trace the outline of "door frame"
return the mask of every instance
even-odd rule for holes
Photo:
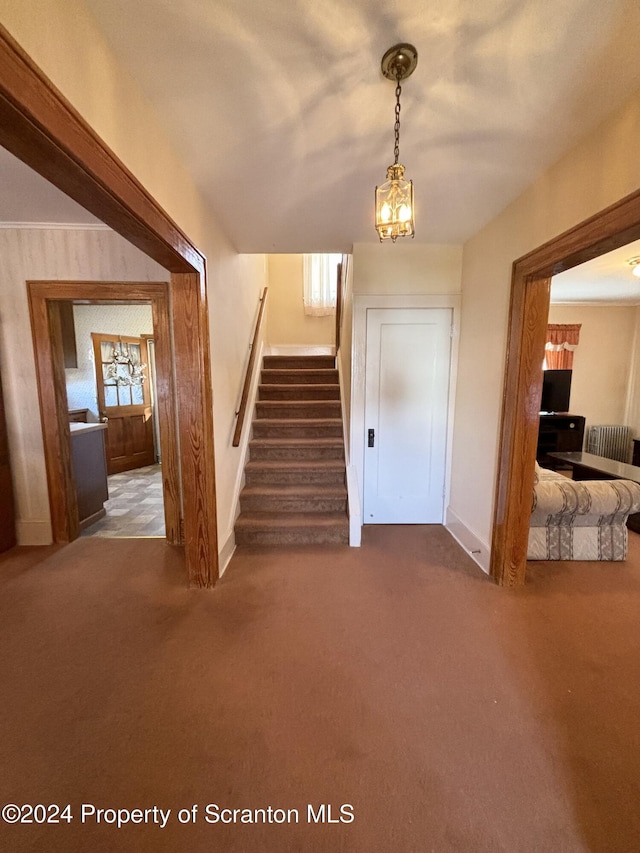
[[[527,546],[537,440],[544,350],[550,298],[551,277],[640,238],[640,190],[632,193],[517,260],[513,264],[506,359],[491,547],[490,574],[499,585],[509,587],[521,586],[525,580]]]
[[[355,468],[360,507],[364,507],[365,418],[366,342],[367,310],[379,308],[422,309],[450,309],[452,313],[451,357],[449,379],[449,397],[447,420],[444,496],[445,519],[449,498],[451,475],[454,415],[458,358],[461,298],[459,294],[430,295],[426,294],[391,295],[353,294],[352,390],[350,434],[350,463]]]
[[[0,24],[0,144],[171,273],[170,294],[170,318],[174,336],[173,367],[178,380],[175,390],[186,569],[191,586],[212,587],[219,576],[211,374],[205,257],[44,74],[8,32]],[[58,439],[58,451],[64,451]]]
[[[154,333],[158,342],[156,357],[158,372],[158,411],[161,428],[161,442],[166,454],[162,470],[164,509],[167,541],[171,544],[181,544],[181,502],[176,420],[176,405],[170,339],[168,283],[27,281],[46,466],[51,509],[52,532],[55,542],[69,542],[78,537],[80,531],[74,479],[70,453],[70,435],[64,366],[61,359],[62,337],[55,310],[56,304],[65,301],[81,300],[91,304],[125,303],[130,304],[151,303]]]

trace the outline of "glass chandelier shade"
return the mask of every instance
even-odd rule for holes
[[[404,166],[400,164],[395,164],[388,167],[387,172],[387,181],[380,186],[376,187],[375,194],[376,229],[381,240],[390,239],[394,242],[400,236],[414,236],[414,215],[413,182],[404,180]]]
[[[415,236],[415,212],[412,181],[404,179],[405,168],[399,161],[399,148],[401,101],[401,81],[412,74],[417,64],[417,51],[413,45],[403,43],[390,48],[382,57],[381,70],[385,77],[396,82],[396,97],[394,135],[395,139],[394,152],[394,162],[387,170],[387,180],[380,186],[376,186],[375,195],[375,225],[380,241],[391,239],[394,244],[398,237]]]

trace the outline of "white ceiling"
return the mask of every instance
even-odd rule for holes
[[[418,68],[404,86],[401,158],[416,183],[419,242],[461,242],[504,206],[541,170],[640,84],[640,54],[627,34],[640,24],[640,4],[614,0],[601,4],[586,0],[526,3],[503,0],[442,0],[437,10],[431,1],[382,4],[358,0],[342,7],[332,0],[186,0],[175,6],[164,0],[86,0],[103,29],[156,106],[170,134],[235,243],[243,251],[349,250],[353,242],[375,240],[371,219],[373,190],[392,158],[393,85],[379,74],[379,60],[386,47],[400,40],[412,40],[420,54]],[[97,219],[0,147],[0,222],[98,223]],[[640,303],[640,280],[632,276],[626,260],[640,254],[640,241],[553,277],[552,302]]]
[[[42,224],[101,224],[99,220],[30,168],[0,146],[0,225],[37,223]],[[640,304],[640,279],[632,275],[628,260],[640,256],[640,240],[552,277],[551,302],[556,303],[607,303]]]
[[[419,51],[418,67],[403,89],[400,157],[415,185],[418,241],[461,243],[499,212],[547,166],[640,87],[640,4],[635,0],[315,0],[97,0],[85,2],[116,52],[153,103],[174,143],[237,249],[246,252],[345,251],[355,242],[376,240],[372,222],[373,191],[392,159],[394,86],[380,74],[380,56],[399,40],[413,42]]]
[[[640,241],[636,241],[557,275],[552,278],[551,297],[552,303],[610,303],[636,305],[640,304],[640,278],[635,277],[631,272],[632,268],[628,263],[630,259],[640,256]]]

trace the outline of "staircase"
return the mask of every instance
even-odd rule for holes
[[[237,545],[280,545],[348,543],[349,531],[341,409],[338,375],[333,356],[266,356],[263,362],[248,462],[245,471],[246,484],[240,495],[240,513],[235,526],[235,537]]]

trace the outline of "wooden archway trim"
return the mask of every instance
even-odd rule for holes
[[[527,543],[531,506],[545,336],[548,317],[551,276],[640,238],[640,189],[519,259],[513,264],[508,336],[493,526],[490,574],[499,585],[510,587],[522,585],[525,579]]]
[[[218,576],[218,557],[215,500],[215,471],[213,449],[213,423],[205,260],[202,254],[6,31],[0,25],[0,144],[148,255],[171,272],[171,318],[174,331],[174,355],[177,381],[176,392],[185,554],[190,584],[201,587],[214,586]],[[55,457],[61,448],[44,444],[47,467],[55,463]]]

